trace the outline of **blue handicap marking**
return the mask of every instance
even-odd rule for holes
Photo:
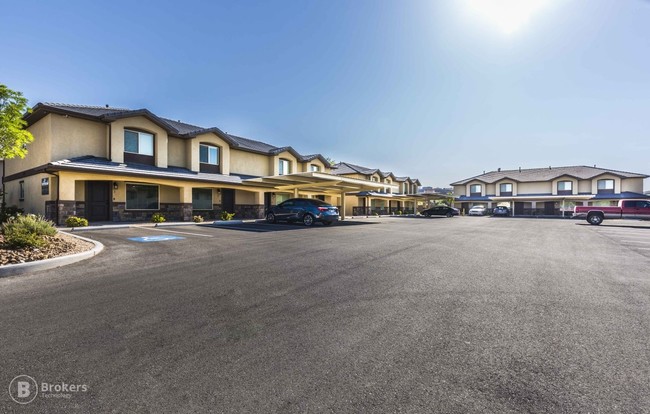
[[[146,242],[154,242],[174,240],[181,240],[186,238],[184,237],[177,236],[171,235],[157,235],[155,236],[147,236],[128,238],[128,240],[132,240],[132,241],[145,243]]]

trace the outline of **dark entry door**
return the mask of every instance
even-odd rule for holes
[[[230,213],[235,213],[235,190],[231,189],[221,189],[222,210],[226,211]]]
[[[106,221],[110,220],[110,205],[111,201],[110,194],[110,182],[106,181],[87,181],[85,190],[85,216],[90,221]]]
[[[524,203],[522,202],[515,202],[514,205],[514,215],[517,216],[524,215]]]
[[[272,193],[270,192],[265,192],[264,195],[264,202],[265,212],[269,210],[270,209],[272,205]]]
[[[544,215],[555,215],[555,202],[551,201],[549,202],[545,202],[544,207]]]

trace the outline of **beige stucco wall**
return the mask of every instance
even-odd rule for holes
[[[190,161],[189,161],[186,153],[187,149],[186,140],[178,138],[172,137],[168,137],[168,166],[181,167],[186,168],[190,168]]]
[[[52,150],[51,161],[82,156],[91,155],[99,157],[107,158],[108,142],[108,129],[107,125],[103,123],[71,117],[66,117],[62,115],[52,114],[51,116]]]
[[[552,182],[522,182],[518,184],[518,195],[535,194],[552,194]]]
[[[111,157],[112,161],[120,163],[124,162],[124,129],[130,129],[139,130],[154,134],[154,144],[155,166],[165,169],[168,165],[168,137],[166,131],[148,119],[142,116],[138,116],[123,119],[119,119],[111,123]]]
[[[15,206],[23,209],[26,214],[34,214],[45,215],[45,201],[56,200],[57,188],[56,177],[52,175],[43,173],[23,178],[19,180],[14,180],[6,184],[6,202],[7,206]],[[48,195],[41,195],[41,179],[49,177],[50,186]],[[20,181],[24,181],[24,200],[20,202]]]
[[[50,113],[27,129],[34,137],[34,141],[27,146],[28,153],[24,159],[18,158],[9,159],[5,160],[5,176],[9,176],[16,173],[46,164],[51,161],[51,140],[52,134],[51,125],[52,115]]]
[[[591,193],[592,188],[591,187],[591,181],[589,180],[580,180],[578,183],[578,192],[581,193]]]
[[[320,168],[320,172],[327,172],[331,169],[325,167],[324,163],[318,159],[315,159],[309,162],[299,163],[299,171],[302,172],[309,172],[312,164],[317,166]]]
[[[270,157],[262,154],[253,153],[234,149],[230,149],[230,171],[234,174],[243,174],[255,176],[267,176],[272,175],[272,171],[270,168]]]
[[[627,178],[621,180],[621,191],[624,192],[628,191],[643,194],[643,178]]]

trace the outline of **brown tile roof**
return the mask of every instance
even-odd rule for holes
[[[550,181],[562,176],[570,176],[579,179],[590,179],[603,174],[609,173],[624,178],[648,178],[647,175],[622,171],[586,166],[567,166],[565,167],[554,167],[527,169],[492,171],[452,183],[451,185],[462,185],[475,180],[490,184],[504,179],[508,179],[519,182],[527,182]]]

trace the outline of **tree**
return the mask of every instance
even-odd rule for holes
[[[325,157],[325,158],[330,164],[330,166],[334,166],[336,163],[337,162],[333,159],[329,157]]]
[[[27,123],[23,118],[23,114],[28,111],[27,100],[21,93],[10,89],[5,85],[0,84],[0,159],[5,159],[18,157],[24,158],[27,153],[26,145],[33,141],[33,137],[31,133],[25,129]]]

